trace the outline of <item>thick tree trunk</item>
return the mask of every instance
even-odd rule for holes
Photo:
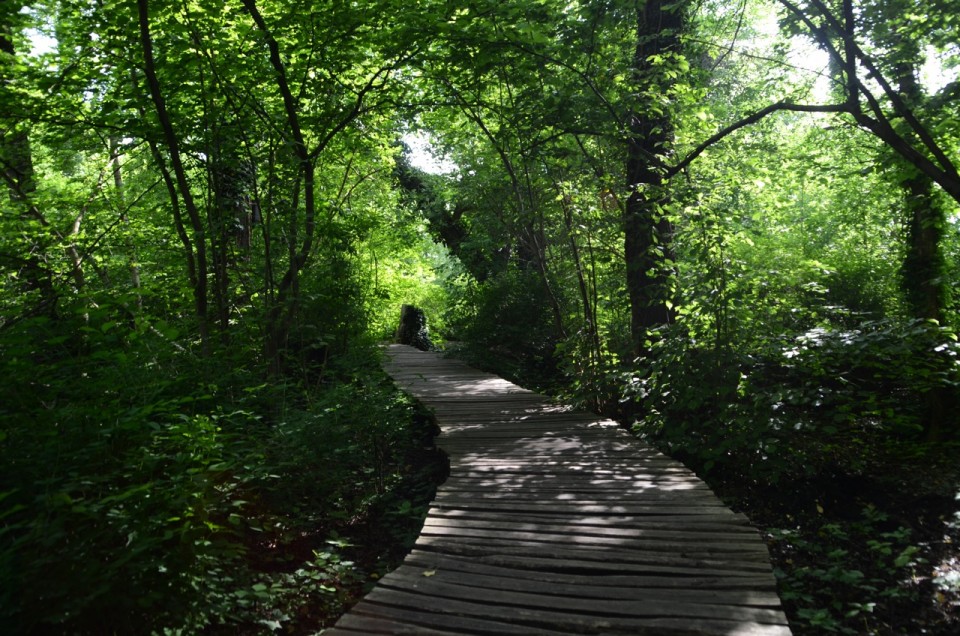
[[[662,79],[662,70],[653,64],[654,56],[661,60],[680,53],[680,33],[683,26],[683,1],[649,0],[637,9],[637,44],[634,61],[633,84],[638,97],[635,111],[630,116],[630,136],[627,141],[626,184],[630,193],[624,207],[623,222],[627,285],[631,308],[631,331],[634,353],[639,356],[644,354],[648,331],[671,321],[671,242],[672,228],[666,209],[667,197],[664,187],[665,155],[669,153],[673,137],[673,128],[669,113],[653,102],[660,92],[669,88],[669,81]]]
[[[944,319],[943,307],[947,293],[947,282],[941,245],[945,216],[942,209],[933,197],[932,180],[921,174],[904,179],[901,183],[904,193],[904,200],[908,226],[907,252],[902,268],[902,282],[913,317],[942,323]]]
[[[907,250],[902,267],[902,285],[912,313],[915,318],[942,322],[944,318],[944,306],[949,292],[941,241],[946,221],[945,212],[933,194],[933,181],[929,176],[914,170],[912,166],[903,166],[907,175],[899,182],[903,192],[907,226]],[[917,78],[917,64],[903,63],[895,71],[899,91],[908,107],[915,109],[922,105],[926,98]],[[914,53],[919,60],[919,50]]]
[[[904,197],[904,208],[907,225],[907,249],[901,269],[901,284],[913,317],[943,324],[949,289],[942,244],[943,231],[946,224],[946,213],[933,193],[934,183],[930,177],[905,164],[904,171],[907,175],[900,182]],[[950,390],[938,385],[925,395],[924,424],[925,439],[930,442],[941,442],[952,426],[943,426],[949,417]],[[923,105],[926,97],[917,77],[917,64],[905,62],[895,69],[898,88],[906,105],[914,110]],[[914,50],[914,60],[920,60],[919,51]]]

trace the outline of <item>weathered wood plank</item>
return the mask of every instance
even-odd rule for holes
[[[448,478],[444,485],[444,490],[517,490],[527,488],[534,488],[547,491],[556,490],[567,492],[614,492],[623,497],[627,497],[649,490],[658,490],[662,492],[682,491],[686,490],[713,493],[706,485],[694,478],[683,476],[669,475],[646,479],[602,479],[567,478],[563,476],[505,475],[482,476],[476,475],[459,475]]]
[[[436,597],[409,592],[377,587],[367,597],[367,601],[406,610],[417,609],[424,612],[449,614],[478,618],[506,619],[513,623],[538,628],[565,630],[570,633],[605,634],[701,634],[718,635],[742,634],[772,636],[781,636],[789,633],[785,620],[777,618],[777,622],[759,623],[744,619],[712,619],[708,617],[690,616],[674,617],[661,615],[643,616],[625,616],[569,612],[552,609],[531,608],[519,605],[483,603],[444,597],[441,603]]]
[[[599,593],[605,593],[599,588],[616,588],[625,590],[635,588],[667,590],[680,589],[688,591],[703,590],[748,590],[774,592],[775,581],[772,575],[765,573],[752,576],[729,576],[725,573],[719,574],[700,573],[696,576],[686,577],[663,576],[654,574],[628,574],[609,569],[583,573],[567,568],[560,572],[544,568],[538,563],[532,568],[523,567],[521,563],[512,563],[508,566],[499,564],[492,560],[485,561],[425,551],[413,548],[403,567],[420,568],[425,571],[438,571],[445,570],[498,577],[502,580],[531,580],[544,582],[553,585],[570,584],[597,589]]]
[[[405,636],[457,636],[463,632],[441,630],[385,618],[377,618],[365,616],[358,611],[347,615],[340,619],[335,627],[327,629],[323,631],[324,636],[341,636],[361,634],[373,635],[378,634],[385,634]]]
[[[790,632],[779,601],[766,546],[744,515],[730,511],[688,468],[644,445],[613,421],[573,410],[495,376],[433,353],[392,345],[383,366],[399,386],[432,410],[440,432],[435,442],[450,458],[450,478],[439,490],[415,546],[401,567],[386,577],[327,633],[337,636],[360,634],[421,634],[429,636],[464,634],[552,636],[570,634],[787,636]]]
[[[510,527],[521,528],[527,525],[538,526],[542,524],[562,524],[573,531],[588,531],[595,528],[614,531],[622,530],[639,535],[644,531],[666,531],[677,536],[688,534],[701,537],[705,534],[739,534],[754,537],[758,536],[756,531],[742,515],[721,519],[713,517],[699,518],[690,516],[662,515],[657,517],[624,515],[616,516],[572,515],[561,513],[522,514],[431,508],[427,520],[438,523],[461,522],[479,527],[484,523],[495,524],[499,527]]]
[[[701,504],[707,507],[725,507],[709,490],[675,489],[626,489],[622,490],[578,488],[546,488],[531,484],[525,487],[503,488],[498,489],[461,487],[454,488],[447,486],[437,496],[438,501],[467,497],[472,499],[526,501],[592,503],[618,503],[627,501],[649,503],[655,502],[659,505],[682,505]]]
[[[736,575],[773,574],[768,559],[751,558],[742,554],[718,554],[693,551],[671,552],[644,551],[638,548],[630,550],[610,546],[560,545],[537,541],[446,536],[440,537],[421,535],[415,545],[422,550],[431,550],[445,554],[464,556],[510,558],[517,562],[531,558],[543,564],[549,561],[575,563],[582,567],[588,565],[599,570],[619,567],[624,572],[664,572],[684,576],[694,576],[700,571]]]
[[[689,533],[682,536],[663,531],[658,533],[646,532],[641,534],[635,531],[600,528],[574,530],[568,527],[556,525],[509,527],[503,525],[479,522],[468,525],[452,525],[429,519],[423,528],[422,535],[438,537],[442,536],[461,537],[488,537],[492,539],[510,539],[579,545],[633,547],[637,549],[678,552],[756,553],[766,558],[767,549],[750,535],[720,535],[716,533],[701,534]]]
[[[647,577],[645,586],[607,585],[599,583],[600,577],[560,577],[549,582],[514,575],[516,570],[497,569],[497,574],[484,574],[476,572],[464,572],[459,569],[438,567],[420,569],[406,566],[397,570],[390,575],[392,582],[402,585],[402,581],[418,581],[427,576],[436,583],[446,583],[497,590],[523,592],[548,596],[627,601],[647,602],[660,600],[675,601],[680,596],[687,603],[721,604],[756,607],[779,608],[780,600],[773,589],[728,588],[715,581],[712,589],[684,589],[683,595],[678,595],[677,586],[671,587],[664,585],[666,579]]]
[[[585,599],[580,597],[478,587],[432,577],[416,576],[410,577],[394,573],[384,577],[380,584],[382,588],[405,592],[418,592],[426,596],[499,605],[570,612],[587,615],[641,617],[661,617],[666,616],[706,618],[776,624],[785,624],[782,612],[763,607],[756,607],[741,602],[727,603],[692,602],[685,596],[674,594],[672,599],[618,599],[596,598]],[[368,597],[372,600],[379,599],[375,594]]]
[[[502,617],[506,620],[490,620],[490,616],[478,617],[460,616],[420,609],[409,610],[402,607],[383,605],[367,601],[362,601],[352,612],[364,617],[388,617],[388,620],[395,620],[404,625],[421,625],[428,629],[440,629],[449,630],[442,633],[469,634],[489,636],[569,636],[570,632],[539,628],[511,622],[510,617]],[[394,632],[374,632],[393,634],[410,632]],[[324,636],[329,632],[324,631]]]
[[[657,515],[665,514],[723,518],[731,517],[736,514],[721,505],[707,506],[686,504],[666,505],[649,505],[628,503],[577,501],[565,502],[561,501],[551,502],[516,501],[488,501],[483,499],[466,497],[459,498],[451,495],[434,501],[434,507],[442,509],[481,510],[508,512],[535,512],[540,511],[552,513],[562,512],[580,515]]]

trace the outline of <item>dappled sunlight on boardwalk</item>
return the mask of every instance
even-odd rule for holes
[[[455,361],[407,347],[390,346],[386,367],[399,386],[433,410],[441,432],[435,442],[450,458],[450,477],[440,488],[414,548],[401,567],[386,577],[326,634],[605,634],[783,636],[790,634],[778,597],[766,547],[745,517],[728,509],[683,465],[642,444],[611,421],[549,402],[547,398]]]

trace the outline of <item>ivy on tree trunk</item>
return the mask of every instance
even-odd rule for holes
[[[637,97],[629,117],[629,135],[627,142],[626,176],[629,193],[623,213],[624,247],[627,283],[631,312],[631,335],[635,354],[643,355],[648,330],[671,322],[671,240],[672,228],[668,212],[669,196],[665,187],[665,156],[670,153],[673,136],[671,113],[664,107],[662,98],[671,86],[670,73],[663,72],[676,66],[681,59],[680,35],[684,24],[685,3],[660,0],[649,0],[637,8],[637,42],[634,59],[632,88]]]

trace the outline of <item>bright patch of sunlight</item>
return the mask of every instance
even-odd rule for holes
[[[430,134],[424,131],[417,131],[404,134],[402,140],[410,150],[408,157],[412,166],[430,174],[450,174],[456,172],[458,168],[455,163],[438,153],[436,146]]]
[[[809,88],[809,103],[830,103],[832,83],[829,74],[829,54],[821,48],[810,38],[797,36],[790,38],[786,62],[792,69],[791,74],[807,84]],[[774,46],[779,38],[780,31],[778,12],[771,7],[761,17],[756,25],[759,36],[751,42],[749,48],[753,54],[771,57],[775,57]]]
[[[52,52],[56,49],[57,41],[54,37],[47,35],[36,29],[27,29],[26,34],[31,46],[30,55],[34,57]]]
[[[920,70],[920,81],[928,94],[936,94],[950,83],[958,80],[958,71],[960,67],[955,66],[949,69],[945,62],[951,57],[955,57],[958,53],[958,46],[944,53],[940,53],[933,47],[928,46],[925,52],[925,61]]]

